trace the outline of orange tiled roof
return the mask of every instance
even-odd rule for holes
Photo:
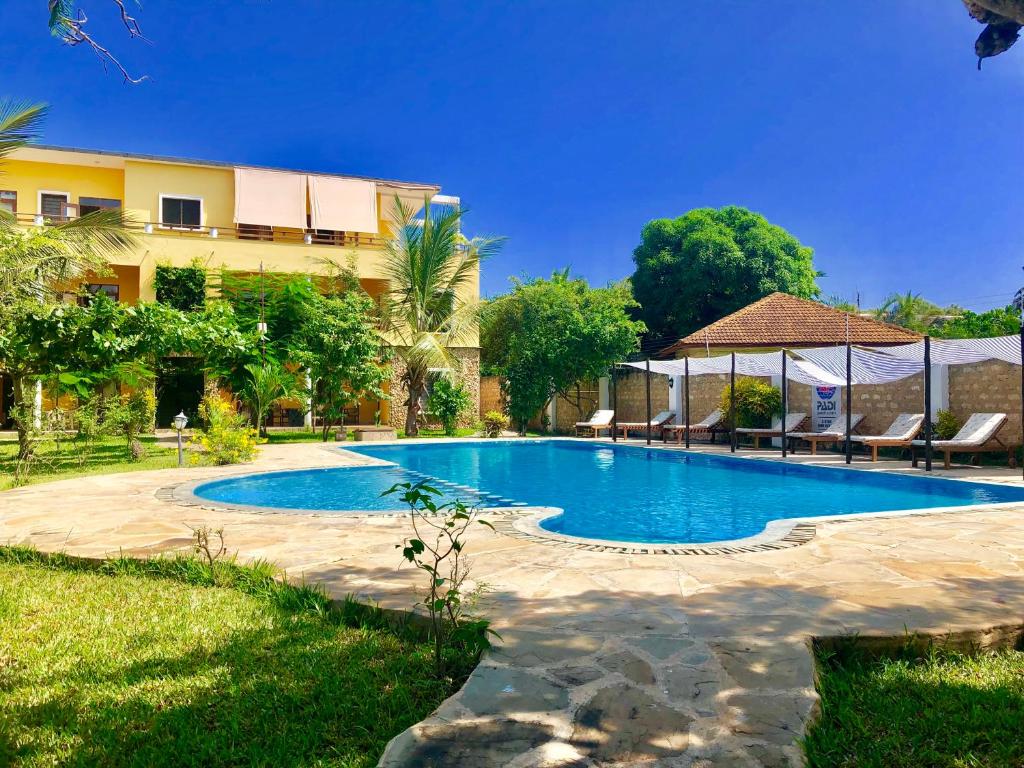
[[[662,354],[707,346],[721,348],[826,346],[846,343],[848,320],[850,341],[855,344],[888,345],[911,343],[922,339],[921,335],[913,331],[780,292],[775,292],[681,339],[664,350]]]

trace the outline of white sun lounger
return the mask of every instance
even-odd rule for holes
[[[675,415],[674,411],[665,410],[660,412],[650,421],[649,425],[653,433],[659,432]],[[621,430],[623,439],[625,439],[629,430],[636,430],[647,429],[649,423],[645,422],[616,422],[615,428]]]
[[[873,462],[877,461],[879,447],[888,446],[909,447],[923,425],[924,414],[918,414],[902,413],[897,416],[886,432],[880,435],[863,435],[851,436],[851,440],[865,445],[871,448]]]
[[[577,437],[581,431],[589,432],[591,436],[597,437],[601,429],[611,429],[611,425],[614,415],[614,410],[596,410],[589,420],[581,422],[577,422],[575,426]]]
[[[753,437],[753,448],[758,450],[760,438],[773,438],[782,436],[782,428],[736,428],[737,434],[746,435]],[[785,422],[787,433],[797,430],[802,423],[806,420],[808,414],[800,412],[788,413]]]
[[[932,440],[932,448],[936,451],[941,451],[944,455],[944,468],[949,469],[951,453],[964,453],[976,456],[982,452],[1005,451],[1009,454],[1011,466],[1015,463],[1015,446],[1005,444],[995,436],[1008,419],[1006,413],[974,413],[953,438],[945,440]],[[925,447],[925,441],[918,439],[911,443],[913,465],[917,467],[919,450]]]
[[[720,427],[723,417],[722,410],[716,409],[706,417],[700,421],[689,425],[689,431],[693,434],[710,434],[713,441],[716,432],[720,431]],[[669,434],[675,431],[677,444],[681,442],[687,430],[687,426],[683,424],[678,425],[672,424],[665,424],[662,430],[662,440],[666,441]]]
[[[789,433],[787,437],[808,442],[810,446],[810,454],[815,456],[818,443],[834,443],[846,441],[846,417],[841,414],[834,419],[826,428],[818,432],[797,432]],[[850,431],[853,432],[864,418],[863,414],[852,413],[850,419]]]

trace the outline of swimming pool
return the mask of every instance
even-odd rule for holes
[[[536,506],[560,508],[562,512],[539,523],[547,531],[583,538],[650,543],[702,543],[756,536],[771,520],[1024,501],[1024,488],[932,478],[809,466],[641,447],[562,440],[498,441],[366,446],[345,449],[393,463],[383,466],[276,472],[225,479],[199,485],[193,492],[201,498],[234,504],[329,512],[360,510],[383,512],[401,510],[394,497],[379,497],[391,484],[428,478],[447,494],[484,507]]]

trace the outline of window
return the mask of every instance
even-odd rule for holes
[[[17,212],[17,193],[14,191],[10,191],[0,190],[0,209],[9,213],[14,214]]]
[[[39,213],[48,218],[55,219],[60,219],[66,217],[66,211],[70,196],[66,193],[60,192],[47,192],[41,191],[39,194]]]
[[[79,296],[78,303],[82,306],[86,306],[91,302],[91,297],[102,293],[115,302],[119,301],[119,285],[115,284],[86,284],[84,287],[88,295],[83,296]]]
[[[161,225],[167,227],[197,229],[201,227],[202,200],[198,198],[167,196],[161,195]]]
[[[79,197],[79,209],[82,216],[104,209],[121,209],[121,201],[116,199],[112,199],[88,197]]]

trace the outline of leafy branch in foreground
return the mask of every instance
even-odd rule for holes
[[[381,495],[400,494],[400,498],[409,508],[414,535],[395,547],[402,549],[403,557],[429,577],[427,594],[422,603],[429,615],[437,675],[443,675],[449,666],[449,657],[461,654],[471,656],[475,662],[491,646],[490,635],[498,636],[484,619],[472,618],[466,615],[464,586],[469,573],[469,564],[464,554],[464,535],[474,523],[494,529],[490,522],[477,518],[476,510],[457,500],[439,505],[440,491],[422,481],[415,483],[397,483]]]

